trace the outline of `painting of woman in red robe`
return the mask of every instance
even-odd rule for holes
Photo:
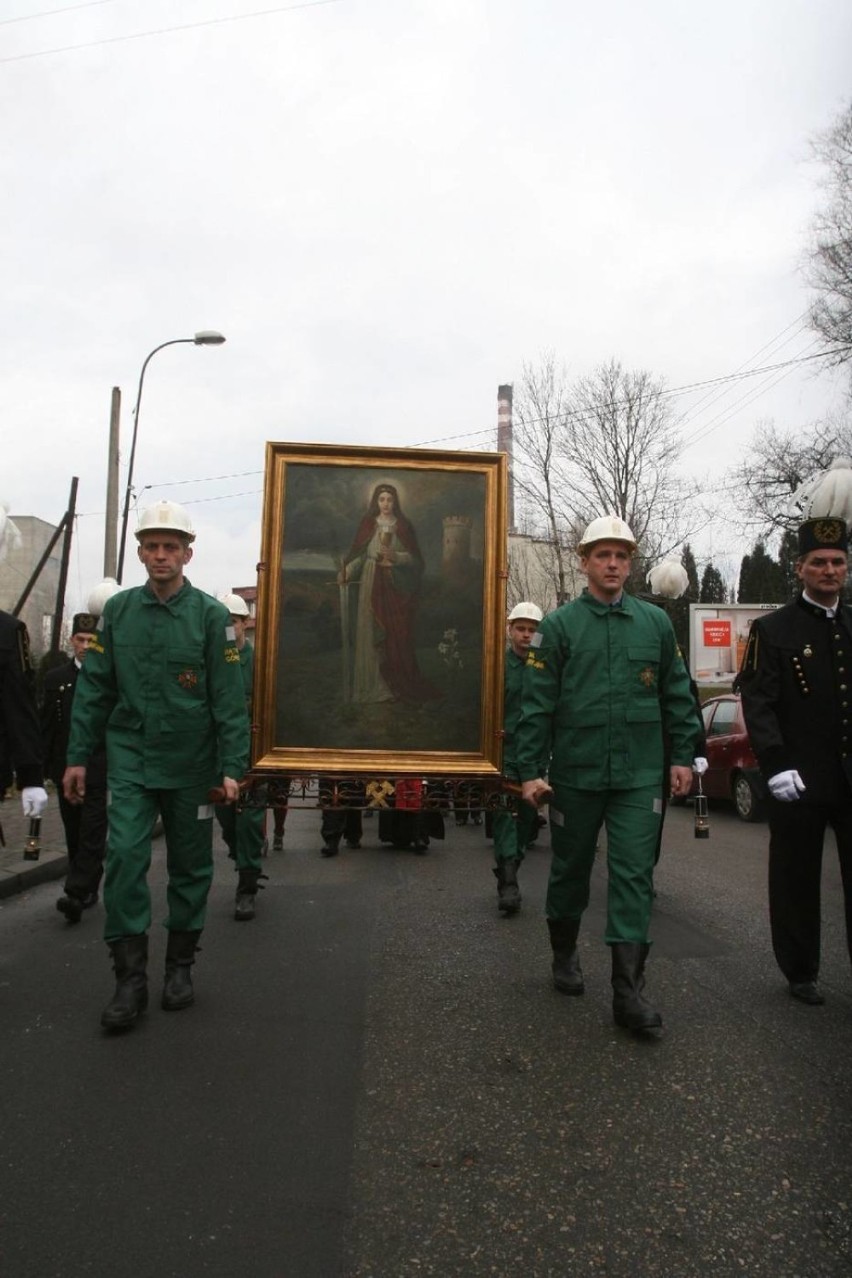
[[[386,482],[375,486],[367,512],[361,521],[338,575],[339,584],[358,590],[355,626],[353,672],[351,697],[353,702],[370,703],[397,701],[426,702],[442,695],[419,671],[416,655],[415,626],[424,564],[414,528],[402,512],[396,487]]]

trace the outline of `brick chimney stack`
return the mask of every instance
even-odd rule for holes
[[[516,533],[515,519],[513,476],[513,423],[512,414],[513,388],[512,383],[498,386],[498,419],[497,450],[506,453],[508,458],[507,510],[508,532]]]

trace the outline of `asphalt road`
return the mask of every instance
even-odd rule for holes
[[[852,994],[835,855],[826,856],[823,951],[824,1008],[807,1008],[790,1000],[770,954],[765,901],[765,825],[745,826],[726,811],[713,811],[709,841],[693,839],[690,809],[675,809],[668,816],[647,985],[666,1022],[662,1035],[640,1040],[611,1022],[608,959],[603,943],[603,854],[580,941],[588,993],[574,1000],[552,990],[543,906],[548,857],[544,846],[530,853],[523,871],[524,909],[515,920],[500,919],[482,830],[452,828],[427,858],[379,848],[368,820],[363,849],[321,859],[316,812],[291,812],[283,854],[271,854],[257,922],[237,925],[231,918],[233,876],[222,852],[196,971],[197,1005],[186,1013],[163,1013],[156,998],[139,1027],[124,1036],[104,1036],[97,1021],[112,988],[99,908],[70,928],[55,911],[56,883],[0,901],[0,1273],[5,1278],[161,1278],[243,1274],[251,1278],[405,1278],[409,1275],[537,1277],[585,1274],[805,1278],[852,1275]],[[163,849],[157,844],[153,874],[158,918],[163,914]],[[154,973],[161,966],[165,937],[157,926],[152,943]]]

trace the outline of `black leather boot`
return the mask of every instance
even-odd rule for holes
[[[113,998],[101,1014],[101,1025],[107,1030],[123,1030],[132,1026],[148,1005],[147,972],[148,942],[147,934],[123,937],[109,944],[117,983]]]
[[[503,860],[498,863],[493,872],[497,880],[498,910],[506,916],[511,916],[520,910],[522,899],[517,878],[517,871],[520,863],[516,860]]]
[[[66,893],[57,900],[56,905],[56,909],[65,916],[68,923],[75,924],[81,920],[84,908],[83,901],[79,898]]]
[[[242,868],[239,872],[239,877],[235,897],[235,903],[234,920],[239,921],[252,921],[255,917],[255,900],[259,885],[259,880],[262,876],[259,870],[250,868]]]
[[[584,981],[577,950],[577,939],[581,920],[568,918],[561,920],[547,920],[553,954],[552,970],[554,987],[562,993],[578,996],[584,994]]]
[[[662,1027],[662,1017],[643,996],[645,963],[650,947],[647,943],[634,943],[620,942],[611,945],[612,957],[613,1015],[616,1024],[631,1030],[647,1030]]]
[[[167,946],[165,969],[165,978],[161,1005],[164,1010],[182,1010],[192,1005],[194,1001],[194,993],[191,977],[191,969],[201,931],[170,931]]]

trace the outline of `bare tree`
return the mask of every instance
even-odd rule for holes
[[[824,169],[822,185],[825,199],[813,222],[811,246],[806,259],[805,271],[808,282],[818,295],[811,311],[811,324],[831,351],[829,359],[837,365],[852,360],[852,102],[832,126],[815,138],[812,144],[813,153]]]
[[[802,516],[791,508],[791,498],[804,482],[817,472],[826,470],[837,455],[852,454],[852,422],[834,418],[796,432],[780,430],[772,421],[759,422],[743,460],[728,474],[731,493],[738,515],[738,523],[742,529],[771,540],[778,533],[797,526]]]
[[[516,492],[522,495],[526,514],[539,524],[534,530],[552,543],[557,563],[557,597],[563,602],[570,579],[571,555],[586,524],[600,514],[616,514],[629,524],[640,546],[635,576],[641,584],[647,567],[675,549],[707,523],[696,486],[677,471],[682,441],[661,382],[645,371],[630,372],[614,359],[571,385],[550,354],[536,366],[525,366],[521,386],[515,393]]]
[[[582,523],[600,513],[616,514],[629,524],[646,559],[653,561],[670,551],[695,529],[683,530],[681,519],[684,506],[695,493],[695,487],[684,483],[677,470],[681,447],[680,436],[662,382],[644,371],[628,371],[615,359],[577,382],[571,395],[568,425],[568,443],[577,480],[578,513]]]
[[[571,475],[564,448],[567,388],[565,371],[557,367],[553,353],[545,353],[538,365],[524,364],[520,387],[514,392],[513,407],[516,466],[514,476],[515,491],[521,502],[522,510],[521,526],[529,533],[546,541],[553,557],[557,605],[567,600],[570,575],[568,531],[575,523],[572,501]]]

